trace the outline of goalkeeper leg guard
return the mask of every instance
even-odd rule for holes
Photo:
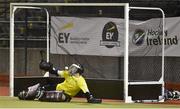
[[[56,102],[69,102],[71,99],[71,97],[63,92],[64,91],[41,91],[41,93],[38,99],[41,101]]]
[[[26,92],[25,90],[21,91],[18,95],[18,98],[21,100],[34,100],[36,97],[38,93],[39,87],[40,89],[40,85],[38,82],[38,84],[28,87],[28,89]]]

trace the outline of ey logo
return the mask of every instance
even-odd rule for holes
[[[59,43],[68,43],[68,38],[69,40],[70,33],[59,33],[58,39]]]
[[[59,43],[68,43],[68,41],[70,37],[70,33],[68,32],[60,32],[58,35],[58,39]],[[72,22],[68,22],[70,23],[67,23],[60,28],[58,29],[61,31],[62,31],[73,28],[74,27],[74,23]]]

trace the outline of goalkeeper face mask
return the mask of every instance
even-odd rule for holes
[[[74,64],[72,64],[69,68],[68,70],[71,75],[74,75],[78,73],[81,74],[83,73],[83,69],[80,65]]]

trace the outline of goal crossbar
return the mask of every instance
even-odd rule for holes
[[[107,7],[112,6],[124,6],[129,4],[127,3],[10,3],[10,6],[109,6]]]

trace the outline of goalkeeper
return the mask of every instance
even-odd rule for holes
[[[42,60],[39,65],[40,69],[48,72],[57,76],[59,76],[65,79],[64,82],[60,83],[56,85],[56,91],[48,91],[44,90],[44,87],[40,87],[40,84],[37,84],[28,88],[28,91],[23,91],[18,94],[19,99],[29,100],[27,99],[32,100],[36,98],[41,101],[48,101],[65,102],[69,102],[73,96],[75,96],[81,89],[86,96],[88,104],[89,103],[101,103],[102,101],[101,99],[97,99],[93,97],[89,90],[85,80],[83,76],[82,75],[84,72],[83,66],[75,64],[72,64],[68,69],[60,71],[52,67],[54,66],[49,62],[44,61]]]

